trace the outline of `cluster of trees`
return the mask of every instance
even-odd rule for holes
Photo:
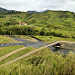
[[[4,25],[8,26],[11,25],[15,25],[20,23],[15,19],[9,19],[9,21],[7,21]]]
[[[13,26],[9,27],[11,26],[7,27],[6,27],[2,29],[0,27],[0,34],[1,34],[5,35],[3,34],[10,35],[37,35],[48,36],[53,35],[59,37],[67,38],[71,38],[75,39],[75,32],[71,31],[70,33],[70,31],[66,31],[66,32],[63,30],[54,30],[46,28],[40,28],[39,30],[35,28],[37,27],[29,26],[31,27],[27,26],[20,26],[16,25],[18,26]]]

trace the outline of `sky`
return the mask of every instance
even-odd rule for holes
[[[34,11],[32,10],[38,11],[40,11],[49,10],[47,9],[52,10],[60,10],[64,11],[65,10],[75,12],[75,0],[0,0],[0,7],[1,7],[11,10],[24,11]]]

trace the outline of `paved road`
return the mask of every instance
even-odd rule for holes
[[[33,51],[23,55],[17,58],[6,63],[1,65],[0,67],[6,66],[7,65],[12,64],[12,63],[24,58],[32,54],[45,48],[49,46],[53,46],[55,44],[62,42],[67,42],[69,41],[59,41],[55,42],[51,44],[46,45],[37,49]],[[75,43],[75,42],[69,42],[70,43]]]

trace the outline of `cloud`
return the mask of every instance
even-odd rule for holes
[[[46,9],[55,10],[65,10],[74,11],[75,13],[75,0],[0,0],[0,6],[3,7],[7,8],[8,9],[15,10],[24,11],[33,10],[42,11]]]

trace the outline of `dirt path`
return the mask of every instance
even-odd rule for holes
[[[75,42],[69,41],[59,41],[61,44],[61,42],[66,43],[75,44]]]
[[[24,47],[20,48],[9,53],[1,57],[0,56],[0,61],[1,61],[6,58],[13,54],[15,54],[15,53],[20,51],[26,48],[27,47]]]
[[[1,65],[0,67],[2,67],[13,63],[14,62],[18,61],[19,60],[32,54],[38,51],[40,51],[40,50],[45,48],[49,46],[53,46],[55,44],[62,42],[67,42],[69,41],[59,41],[55,42],[51,44],[46,45],[33,51],[23,55],[17,58],[6,63]],[[69,42],[70,43],[75,43],[75,42]]]
[[[59,42],[54,42],[56,43],[49,44],[40,48],[37,49],[33,51],[23,55],[17,58],[6,63],[1,65],[0,67],[8,65],[19,60],[32,54],[36,52],[49,46],[51,46]]]

